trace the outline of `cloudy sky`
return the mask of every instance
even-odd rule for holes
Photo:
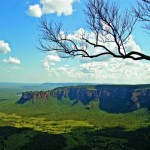
[[[110,57],[106,57],[90,59],[74,58],[76,59],[64,59],[60,58],[57,54],[53,53],[44,53],[37,49],[38,45],[39,47],[38,38],[40,33],[38,28],[39,22],[42,16],[46,16],[49,20],[53,20],[56,22],[62,21],[65,27],[69,32],[71,36],[80,32],[85,29],[84,17],[83,11],[86,0],[0,0],[0,61],[0,82],[18,82],[31,83],[54,82],[85,82],[104,83],[129,84],[146,83],[150,83],[150,62],[146,61],[133,61],[129,59],[128,60],[116,59]],[[127,50],[132,50],[141,51],[147,54],[150,54],[149,39],[149,34],[143,31],[139,23],[131,36],[130,35],[130,40],[126,44]],[[131,4],[130,0],[122,1],[114,0],[119,4],[121,8],[128,8]],[[92,48],[89,50],[94,54],[96,50]],[[115,47],[112,45],[107,45],[113,49]],[[93,33],[88,33],[91,35]],[[134,4],[135,0],[132,4]]]

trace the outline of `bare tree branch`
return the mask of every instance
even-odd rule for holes
[[[138,1],[137,5],[133,10],[135,14],[139,19],[141,22],[144,22],[144,27],[146,30],[150,30],[150,0],[142,0]]]
[[[44,51],[56,51],[60,56],[64,58],[80,56],[83,57],[90,57],[88,58],[100,57],[104,55],[111,55],[112,57],[121,58],[125,59],[130,58],[134,60],[140,60],[144,59],[146,60],[150,60],[150,56],[136,51],[132,51],[128,52],[126,49],[126,43],[130,36],[133,31],[135,23],[139,17],[135,17],[132,15],[130,15],[128,11],[121,12],[117,4],[108,2],[103,0],[89,0],[86,4],[85,17],[86,15],[86,22],[88,27],[87,31],[84,30],[79,33],[74,35],[68,34],[64,31],[61,23],[57,24],[52,22],[48,23],[46,19],[42,19],[40,28],[41,32],[40,41],[40,49]],[[116,46],[116,50],[110,49],[112,48],[108,45],[112,43]],[[91,52],[91,49],[95,49],[99,51],[97,52]]]

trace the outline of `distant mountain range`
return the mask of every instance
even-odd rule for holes
[[[72,86],[88,85],[96,85],[96,83],[51,83],[47,82],[43,83],[39,84],[41,83],[22,83],[8,82],[0,82],[0,87],[3,86],[7,87],[12,86],[40,86],[51,87],[55,87],[53,86],[57,87]]]
[[[71,86],[75,86],[88,85],[98,85],[95,83],[44,83],[40,84],[41,86],[50,87],[62,87]]]
[[[63,87],[74,86],[89,85],[97,85],[94,83],[47,83],[49,82],[45,83],[15,83],[11,82],[13,83],[9,82],[0,82],[0,88],[8,88],[12,89],[15,88],[19,88],[23,90],[24,91],[37,91],[46,90],[53,89],[59,87]]]

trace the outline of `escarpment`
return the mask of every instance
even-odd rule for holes
[[[48,100],[52,98],[52,97],[56,98],[60,101],[66,98],[72,101],[80,101],[84,104],[82,105],[87,105],[92,101],[98,101],[99,103],[99,108],[105,111],[110,112],[118,113],[127,112],[133,111],[142,107],[147,107],[150,111],[150,85],[132,85],[134,86],[128,85],[99,85],[95,86],[80,86],[66,87],[56,88],[52,90],[47,91],[33,92],[28,92],[22,93],[22,97],[20,99],[17,103],[22,104],[28,101],[33,100],[31,101],[44,100]]]

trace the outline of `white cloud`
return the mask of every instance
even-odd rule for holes
[[[77,80],[83,77],[84,74],[77,69],[79,68],[71,67],[67,67],[63,66],[65,67],[57,67],[59,68],[53,67],[49,68],[48,72],[49,76],[53,77],[56,76],[62,79],[65,79],[69,81],[70,80],[77,79]]]
[[[39,3],[40,4],[30,5],[28,10],[27,13],[30,16],[36,17],[40,17],[44,14],[51,14],[55,13],[59,16],[63,15],[67,16],[72,14],[73,12],[73,3],[79,0],[40,0]]]
[[[10,56],[9,59],[3,59],[4,64],[5,63],[14,64],[20,64],[20,62],[21,64],[20,59],[13,57]]]
[[[55,77],[59,80],[63,79],[63,83],[68,81],[73,82],[87,82],[106,83],[113,83],[118,84],[116,83],[129,84],[137,84],[137,83],[141,84],[146,83],[150,83],[150,75],[149,77],[150,71],[150,64],[143,62],[138,61],[134,61],[130,59],[124,60],[112,58],[110,59],[106,61],[82,63],[79,64],[75,67],[67,66],[62,63],[58,68],[57,61],[55,66],[50,65],[47,70],[45,67],[45,69],[49,76],[49,77],[53,79]]]
[[[43,7],[42,10],[43,13],[46,14],[56,13],[59,17],[60,16],[64,14],[66,16],[71,15],[73,11],[73,7],[72,6],[73,2],[75,2],[75,0],[54,0],[56,1],[52,0],[42,0],[40,1]]]
[[[42,15],[42,11],[39,4],[34,4],[36,5],[30,5],[28,10],[27,13],[29,16],[40,18]]]
[[[1,53],[5,54],[10,52],[11,50],[8,43],[7,43],[2,40],[0,40],[0,53]]]
[[[139,83],[149,83],[150,79],[150,75],[149,77],[150,71],[150,64],[138,61],[135,61],[130,59],[124,60],[111,58],[110,60],[101,62],[93,62],[85,63],[80,65],[81,71],[82,72],[91,80],[95,79],[95,81],[102,83],[110,82],[111,83],[126,83],[130,84]]]
[[[56,55],[49,55],[45,58],[49,61],[52,61],[57,62],[61,61],[60,57]]]
[[[130,35],[126,44],[125,45],[126,50],[127,52],[134,51],[141,52],[141,49],[139,45],[134,41],[134,37],[131,35]]]
[[[82,49],[86,50],[89,54],[90,55],[96,55],[104,52],[108,52],[106,50],[100,47],[95,47],[92,45],[86,43],[86,42],[79,40],[83,38],[81,37],[84,36],[84,38],[89,40],[91,43],[95,43],[95,34],[92,32],[85,31],[83,28],[80,28],[80,29],[76,31],[72,34],[69,34],[67,38],[75,41],[75,43],[79,43],[77,45],[78,49]],[[98,44],[104,46],[113,52],[113,53],[118,54],[117,48],[117,44],[116,46],[115,42],[111,42],[112,38],[112,36],[111,35],[103,36],[100,32],[99,35],[99,39]],[[125,43],[125,46],[124,44],[127,53],[132,51],[141,52],[143,52],[142,51],[140,47],[135,41],[132,35],[131,34]],[[106,61],[112,58],[114,56],[108,55],[104,55],[100,57],[91,58],[93,59],[87,58],[80,58],[80,62],[83,63],[87,63],[93,61]],[[105,42],[107,40],[110,42]],[[62,34],[63,36],[63,33]]]
[[[62,78],[72,79],[76,79],[81,78],[83,73],[82,72],[78,72],[78,68],[79,68],[81,67],[75,68],[77,67],[71,67],[67,64],[62,63],[62,62],[59,56],[55,55],[51,54],[53,55],[49,55],[44,58],[44,60],[42,60],[42,65],[45,71],[47,71],[49,76],[51,77],[55,77],[55,78],[57,77],[61,79]]]
[[[43,66],[45,70],[49,70],[50,68],[50,66],[55,66],[55,62],[60,62],[61,60],[59,56],[55,55],[47,55],[43,61],[41,62],[43,62]]]

